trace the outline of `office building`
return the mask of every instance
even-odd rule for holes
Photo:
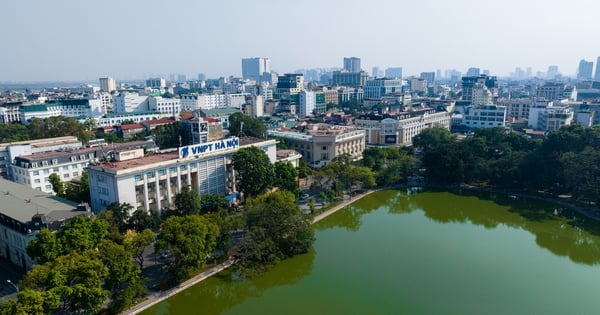
[[[116,90],[116,83],[114,78],[110,77],[107,77],[103,78],[99,78],[100,90],[104,92],[109,92],[109,93]]]
[[[467,76],[470,77],[476,77],[480,75],[480,68],[472,67],[467,70]]]
[[[386,78],[395,79],[402,79],[402,67],[390,67],[385,70],[385,76]]]
[[[366,83],[369,77],[368,73],[364,71],[354,72],[350,72],[345,70],[343,71],[334,71],[332,78],[332,85],[351,87],[359,88],[365,86]]]
[[[435,72],[421,72],[420,74],[420,78],[426,80],[428,86],[432,86],[434,84],[435,78]]]
[[[600,55],[597,59],[595,72],[594,79],[596,81],[600,81]]]
[[[146,87],[158,89],[161,89],[166,87],[166,80],[163,78],[150,78],[146,80]]]
[[[270,64],[270,60],[267,58],[263,58],[256,57],[252,58],[242,58],[242,77],[245,79],[250,79],[256,81],[261,81],[261,76],[265,73],[271,73]]]
[[[395,79],[381,78],[375,78],[377,79],[367,80],[364,89],[363,87],[364,94],[364,98],[372,98],[379,99],[383,97],[384,95],[392,93],[401,92],[402,90],[402,80]]]
[[[498,95],[498,85],[496,76],[478,75],[480,76],[468,76],[462,78],[462,100],[468,101],[472,101],[473,97],[473,90],[477,83],[483,86],[488,89],[491,93],[493,98]]]
[[[345,57],[343,61],[343,69],[348,72],[352,73],[356,73],[361,72],[361,62],[360,58],[354,57]]]
[[[350,127],[324,124],[310,124],[301,132],[286,130],[269,130],[268,135],[284,139],[289,148],[299,151],[309,166],[322,168],[334,158],[343,154],[349,154],[353,160],[361,160],[365,145],[365,131],[354,127]]]
[[[507,110],[506,106],[499,105],[495,105],[487,104],[489,105],[475,106],[470,106],[466,107],[463,115],[462,122],[463,125],[472,128],[485,128],[504,127],[506,124],[506,116]]]
[[[577,79],[582,80],[590,80],[592,79],[593,65],[593,61],[587,61],[583,59],[581,59],[579,65],[577,75]]]
[[[91,206],[93,211],[101,211],[114,202],[131,204],[135,210],[141,210],[148,211],[153,210],[162,211],[174,207],[174,198],[184,187],[189,186],[201,196],[205,194],[216,194],[223,195],[236,193],[235,178],[231,157],[239,148],[250,146],[256,146],[263,149],[273,164],[276,160],[276,140],[231,137],[226,139],[180,147],[177,151],[148,155],[143,154],[126,156],[106,163],[96,163],[89,166]]]

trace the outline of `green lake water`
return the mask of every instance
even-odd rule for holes
[[[229,270],[202,282],[144,312],[143,314],[433,314],[600,314],[600,234],[599,223],[581,219],[555,205],[491,194],[476,194],[464,192],[408,191],[387,190],[375,193],[334,214],[315,225],[316,239],[312,250],[307,254],[282,262],[267,272],[250,280],[236,280]]]

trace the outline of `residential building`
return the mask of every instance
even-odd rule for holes
[[[530,110],[530,113],[528,121],[528,126],[535,130],[548,131],[554,130],[566,125],[571,125],[574,120],[574,111],[568,106],[555,105],[551,102],[538,101]]]
[[[468,101],[472,101],[473,97],[473,90],[476,84],[484,85],[492,94],[492,98],[497,97],[498,93],[498,85],[496,76],[478,75],[480,76],[470,76],[462,77],[462,100]]]
[[[144,111],[142,112],[113,113],[106,114],[102,117],[95,119],[98,127],[107,127],[120,125],[124,122],[130,122],[139,123],[148,120],[154,120],[162,118],[173,117],[166,114],[161,114],[157,112],[151,111]]]
[[[435,72],[421,72],[420,74],[420,78],[426,80],[428,86],[432,86],[434,84],[435,80]]]
[[[308,91],[304,90],[299,93],[299,102],[298,106],[299,110],[298,112],[299,116],[303,116],[304,117],[313,115],[316,107],[316,93],[313,91]]]
[[[412,76],[410,80],[410,91],[414,93],[427,93],[427,81],[424,79]]]
[[[466,76],[469,77],[476,77],[480,76],[480,68],[474,67],[470,67],[472,68],[468,68]]]
[[[353,160],[360,160],[365,147],[365,130],[358,129],[354,127],[341,126],[324,124],[308,124],[301,132],[286,130],[269,130],[268,135],[284,139],[289,148],[291,148],[299,152],[307,162],[307,164],[313,167],[323,167],[334,158],[343,154],[349,154]]]
[[[217,119],[221,121],[223,129],[229,129],[229,118],[232,114],[237,112],[241,112],[241,110],[237,108],[227,107],[221,107],[223,108],[206,109],[202,109],[198,111],[200,117]]]
[[[509,121],[516,120],[529,119],[529,110],[532,104],[532,100],[528,98],[524,98],[508,99],[504,98],[496,100],[496,105],[506,106],[507,110],[507,117]]]
[[[100,90],[104,92],[109,92],[109,93],[116,90],[116,83],[114,78],[110,77],[106,77],[104,78],[99,78],[99,80]]]
[[[465,108],[465,111],[463,115],[463,125],[472,128],[487,128],[502,127],[506,126],[506,116],[507,110],[506,106],[498,105],[493,105],[489,104],[487,105],[469,106]]]
[[[2,190],[0,194],[0,257],[25,270],[32,268],[34,262],[27,253],[27,247],[30,241],[36,238],[41,228],[46,228],[53,232],[60,229],[68,219],[78,215],[91,215],[86,205],[79,205],[70,201],[47,194],[43,194],[30,188],[4,179],[0,179],[0,185]]]
[[[232,137],[227,139],[181,147],[177,151],[148,155],[132,156],[105,163],[95,163],[88,168],[90,183],[91,206],[93,211],[101,211],[114,202],[131,204],[135,210],[153,210],[162,211],[174,207],[174,198],[184,187],[189,186],[200,195],[209,194],[225,195],[237,192],[235,185],[235,177],[231,157],[239,148],[250,146],[256,146],[263,149],[273,164],[276,160],[276,141],[253,138],[245,138]]]

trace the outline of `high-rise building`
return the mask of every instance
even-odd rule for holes
[[[260,81],[262,75],[266,72],[271,72],[270,65],[270,60],[267,58],[254,57],[252,58],[242,58],[242,77],[245,79],[249,79],[257,81]]]
[[[577,75],[577,79],[584,80],[591,80],[592,76],[593,68],[593,61],[587,61],[583,59],[581,59],[579,65]]]
[[[594,78],[595,81],[600,81],[600,56],[597,58],[596,67]]]
[[[434,83],[435,79],[435,72],[421,72],[420,74],[420,78],[426,80],[428,85],[432,85]]]
[[[554,65],[550,65],[548,68],[546,75],[547,78],[549,79],[553,79],[557,76],[559,75],[558,68],[558,66]]]
[[[116,90],[116,83],[114,78],[110,77],[107,77],[103,78],[99,78],[100,90],[106,92],[111,92],[115,90]]]
[[[401,79],[402,77],[402,67],[390,67],[385,70],[385,76],[386,78],[395,79]]]
[[[361,71],[361,62],[360,58],[354,57],[345,57],[344,60],[343,64],[344,70],[345,70],[351,73],[357,73]]]
[[[372,66],[372,77],[376,78],[381,77],[383,76],[383,72],[378,66],[374,66],[373,68]]]
[[[470,77],[476,77],[480,75],[480,68],[472,67],[467,70],[467,76]]]
[[[150,78],[146,80],[146,86],[152,88],[162,88],[166,87],[166,80],[163,78]]]

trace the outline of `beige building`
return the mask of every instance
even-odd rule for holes
[[[335,157],[345,154],[349,154],[353,160],[361,160],[365,145],[365,138],[366,132],[355,127],[339,126],[324,124],[311,124],[304,127],[302,132],[279,130],[268,130],[270,136],[277,137],[285,140],[286,144],[291,148],[299,152],[305,159],[308,165],[314,167],[323,167]]]

